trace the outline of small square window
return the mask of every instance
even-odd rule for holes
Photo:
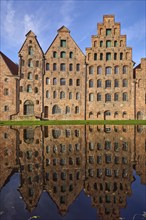
[[[61,40],[60,43],[61,48],[62,47],[66,47],[66,40]]]
[[[106,36],[112,35],[111,34],[111,29],[106,29]]]

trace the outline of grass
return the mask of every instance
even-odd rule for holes
[[[49,120],[45,121],[41,120],[43,121],[0,121],[0,126],[13,125],[22,126],[45,125],[43,126],[52,125],[146,125],[146,120]]]

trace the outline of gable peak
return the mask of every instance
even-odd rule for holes
[[[71,33],[70,32],[70,30],[64,26],[63,26],[57,30],[58,33],[63,32]]]
[[[29,36],[36,37],[36,36],[32,30],[31,30],[24,36],[28,37]]]

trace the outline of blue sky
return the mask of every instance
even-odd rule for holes
[[[0,50],[8,56],[9,58],[18,63],[18,52],[22,45],[25,39],[25,34],[31,29],[37,36],[39,42],[44,52],[46,51],[56,35],[59,28],[64,25],[70,29],[71,35],[84,53],[85,53],[85,48],[91,46],[91,35],[97,35],[97,23],[102,22],[104,14],[115,14],[115,21],[121,23],[121,34],[127,34],[127,46],[132,47],[133,49],[133,59],[137,65],[140,61],[141,57],[146,57],[146,1],[140,0],[136,1],[130,0],[96,0],[92,1],[76,0],[52,0],[54,1],[46,0],[22,0],[1,0],[0,3],[1,20],[0,25],[0,34],[1,46]]]

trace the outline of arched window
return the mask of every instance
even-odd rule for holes
[[[34,113],[34,105],[32,101],[27,100],[24,104],[24,115],[33,115]]]
[[[102,74],[102,68],[103,67],[99,66],[97,68],[97,74]]]
[[[107,40],[106,43],[106,47],[111,47],[111,40]]]
[[[103,53],[100,53],[100,60],[103,60]]]
[[[65,78],[61,78],[60,81],[60,85],[66,85],[66,81]]]
[[[33,50],[32,46],[29,46],[28,49],[28,53],[29,55],[33,55]]]
[[[28,62],[28,67],[33,67],[33,64],[32,59],[29,59]]]
[[[76,71],[80,71],[80,64],[77,64],[76,67]]]
[[[47,89],[46,94],[46,98],[50,98],[50,93]]]
[[[53,98],[55,99],[57,96],[57,91],[53,91]]]
[[[57,58],[57,52],[55,51],[53,51],[53,58]]]
[[[50,80],[47,76],[46,81],[46,85],[49,85],[50,84]]]
[[[119,81],[120,80],[116,79],[114,81],[114,87],[119,87]]]
[[[52,109],[52,114],[61,114],[61,109],[58,105],[54,105]]]
[[[75,114],[78,114],[79,112],[79,107],[77,105],[75,108]]]
[[[93,74],[94,72],[94,68],[95,67],[91,66],[89,68],[89,74]]]
[[[124,119],[127,115],[127,112],[125,110],[122,114],[122,116]]]
[[[102,82],[99,78],[97,81],[97,86],[98,88],[102,86]]]
[[[35,75],[35,80],[38,80],[38,74]]]
[[[50,66],[49,63],[46,63],[46,70],[50,70]]]
[[[36,67],[39,67],[39,61],[36,61]]]
[[[65,71],[66,70],[66,66],[65,63],[61,63],[60,66],[60,71]]]
[[[69,92],[69,99],[72,99],[72,92]]]
[[[76,82],[76,86],[80,86],[80,79],[77,79]]]
[[[71,79],[69,79],[69,86],[72,86],[73,84],[73,80]]]
[[[31,85],[27,85],[27,92],[30,93],[32,92],[32,89]]]
[[[69,58],[73,58],[73,52],[70,52],[69,54]]]
[[[57,64],[55,63],[53,63],[53,71],[56,71],[57,69]]]
[[[117,111],[114,113],[114,118],[118,117],[118,115],[119,115]]]
[[[76,100],[80,100],[80,93],[78,91],[76,94]]]
[[[89,88],[92,88],[94,85],[93,80],[91,78],[89,81]]]
[[[68,114],[70,113],[70,107],[68,106],[66,106],[65,113]]]
[[[116,66],[114,68],[114,74],[118,74],[119,72],[119,68],[120,67]]]
[[[90,113],[89,111],[89,117],[90,119],[93,114],[92,110]]]
[[[114,95],[114,101],[118,101],[119,99],[119,95],[120,94],[116,93]]]
[[[114,41],[114,47],[117,47],[118,46],[118,42],[116,41]]]
[[[94,60],[97,60],[97,53],[94,53]]]
[[[109,53],[106,53],[106,60],[111,60],[111,53],[107,52]]]
[[[66,52],[64,51],[63,50],[60,54],[61,59],[62,58],[66,58]]]
[[[127,92],[124,92],[123,95],[123,101],[128,101],[128,96]]]
[[[137,118],[138,120],[142,120],[143,118],[143,113],[140,111],[138,111],[137,114]]]
[[[114,60],[117,60],[117,53],[114,53]]]
[[[105,88],[110,88],[111,86],[111,80],[106,80],[105,83]]]
[[[93,101],[93,97],[94,97],[92,92],[91,94],[90,92],[89,97],[89,101]]]
[[[120,53],[120,60],[123,60],[123,53]]]
[[[69,71],[73,71],[73,64],[69,64]]]
[[[56,85],[57,83],[57,79],[55,78],[53,78],[53,85]]]
[[[97,112],[97,119],[101,114],[101,112]]]
[[[34,89],[35,94],[36,93],[38,93],[38,88],[36,86]]]
[[[62,91],[60,93],[60,99],[64,99],[65,97],[65,93],[66,92]]]
[[[97,93],[97,101],[101,101],[101,93]]]
[[[112,68],[110,67],[106,67],[106,74],[111,74],[112,72]]]
[[[128,67],[127,66],[123,66],[123,74],[126,74],[128,70]]]
[[[100,41],[100,47],[103,47],[103,41]]]
[[[28,79],[31,80],[32,80],[32,73],[30,71],[28,74]]]
[[[127,87],[128,85],[128,80],[127,79],[123,79],[123,87]]]
[[[105,102],[110,102],[111,100],[111,94],[107,93],[106,95],[105,93]]]
[[[110,116],[111,114],[111,112],[110,111],[106,111],[103,113],[107,116]]]

